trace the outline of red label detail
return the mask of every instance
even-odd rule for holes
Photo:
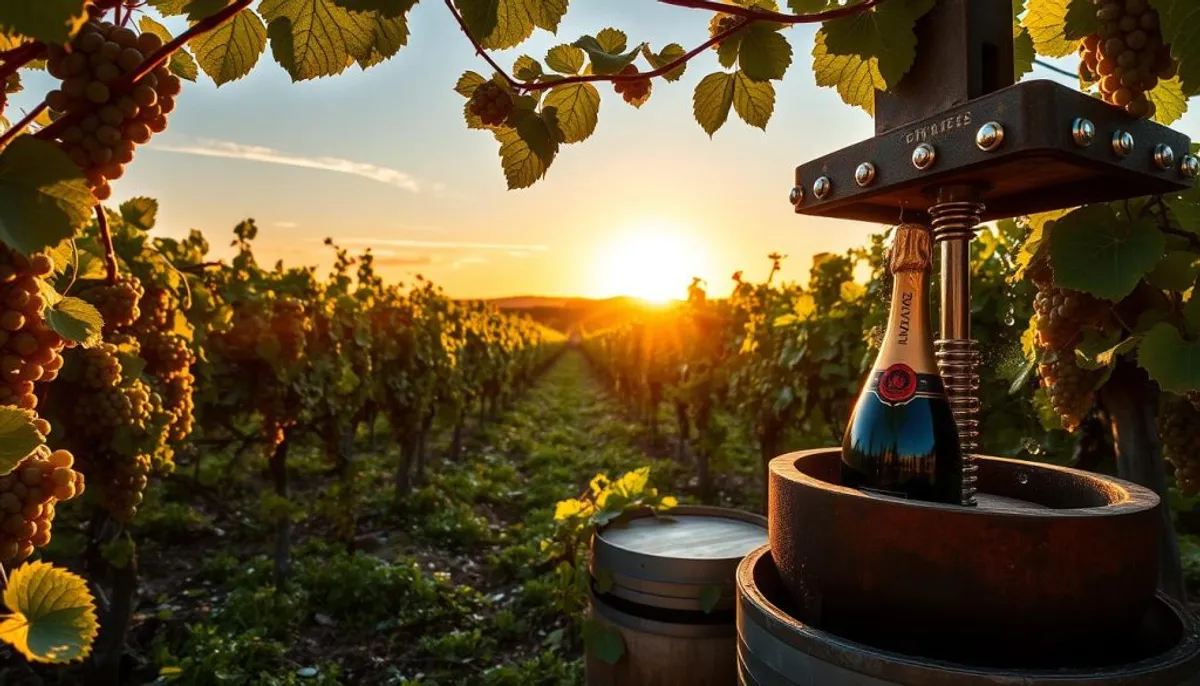
[[[888,402],[897,403],[907,401],[915,395],[917,388],[917,375],[908,365],[901,363],[890,365],[882,374],[878,386],[879,395]]]

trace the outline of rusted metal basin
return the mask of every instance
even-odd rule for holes
[[[1177,604],[1161,595],[1154,599],[1128,639],[1108,649],[1060,655],[1058,666],[1028,669],[1012,661],[1006,644],[994,643],[987,647],[998,666],[979,665],[961,659],[933,660],[918,654],[903,654],[848,640],[794,618],[800,613],[782,583],[768,547],[764,546],[746,557],[737,571],[738,602],[737,609],[739,683],[745,686],[1200,686],[1200,625]]]
[[[1157,576],[1156,554],[1159,498],[1149,490],[1119,479],[1051,465],[980,456],[980,506],[973,508],[913,501],[865,493],[839,485],[839,450],[823,449],[787,454],[770,462],[768,528],[771,549],[781,580],[792,596],[799,621],[885,649],[936,657],[953,655],[987,664],[988,659],[1060,667],[1063,655],[1099,650],[1128,640],[1154,602]],[[1006,646],[1002,655],[994,649],[997,644]]]

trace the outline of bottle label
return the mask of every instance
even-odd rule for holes
[[[870,385],[872,392],[884,403],[890,405],[902,405],[918,397],[940,397],[944,395],[944,388],[940,376],[936,374],[918,374],[909,365],[902,363],[896,363],[884,369],[877,370],[872,374]]]

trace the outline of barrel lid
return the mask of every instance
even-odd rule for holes
[[[767,542],[766,519],[758,515],[731,509],[702,506],[679,506],[656,516],[647,510],[624,522],[607,526],[596,532],[592,540],[591,570],[593,578],[611,581],[612,593],[640,603],[679,609],[698,606],[701,597],[712,589],[720,592],[722,606],[732,599],[737,566],[744,556]]]

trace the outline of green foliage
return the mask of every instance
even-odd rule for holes
[[[252,12],[242,12],[229,22],[215,30],[192,39],[189,44],[201,68],[219,86],[242,78],[251,71],[266,48],[267,40],[267,29],[258,15]]]
[[[1075,51],[1081,38],[1094,31],[1096,23],[1094,4],[1088,0],[1026,0],[1027,12],[1022,19],[1022,26],[1028,31],[1037,53],[1051,57],[1064,57]]]
[[[86,20],[86,0],[40,0],[35,3],[6,3],[0,9],[0,33],[8,33],[46,42],[64,43],[80,29]]]
[[[1050,258],[1057,285],[1116,301],[1130,294],[1141,278],[1147,275],[1159,261],[1165,244],[1165,237],[1150,218],[1144,216],[1133,218],[1117,212],[1112,206],[1101,204],[1081,208],[1056,221],[1050,240]]]
[[[90,347],[100,341],[103,321],[99,313],[93,305],[75,297],[66,297],[51,306],[46,315],[46,321],[50,328],[67,340],[78,343],[84,347]]]
[[[38,662],[64,663],[82,659],[89,655],[98,630],[94,599],[83,578],[44,562],[31,562],[10,571],[4,593],[4,602],[10,612],[0,623],[0,639],[10,644],[27,659]]]
[[[45,443],[44,438],[33,424],[36,415],[32,411],[8,406],[0,407],[0,475],[8,475],[24,459]]]
[[[0,152],[0,242],[27,255],[54,246],[71,235],[91,217],[92,196],[78,167],[57,146],[26,136],[18,138]]]
[[[1164,40],[1172,46],[1172,54],[1179,62],[1179,77],[1183,91],[1188,97],[1200,94],[1200,7],[1188,0],[1150,0],[1150,5],[1159,11]]]

